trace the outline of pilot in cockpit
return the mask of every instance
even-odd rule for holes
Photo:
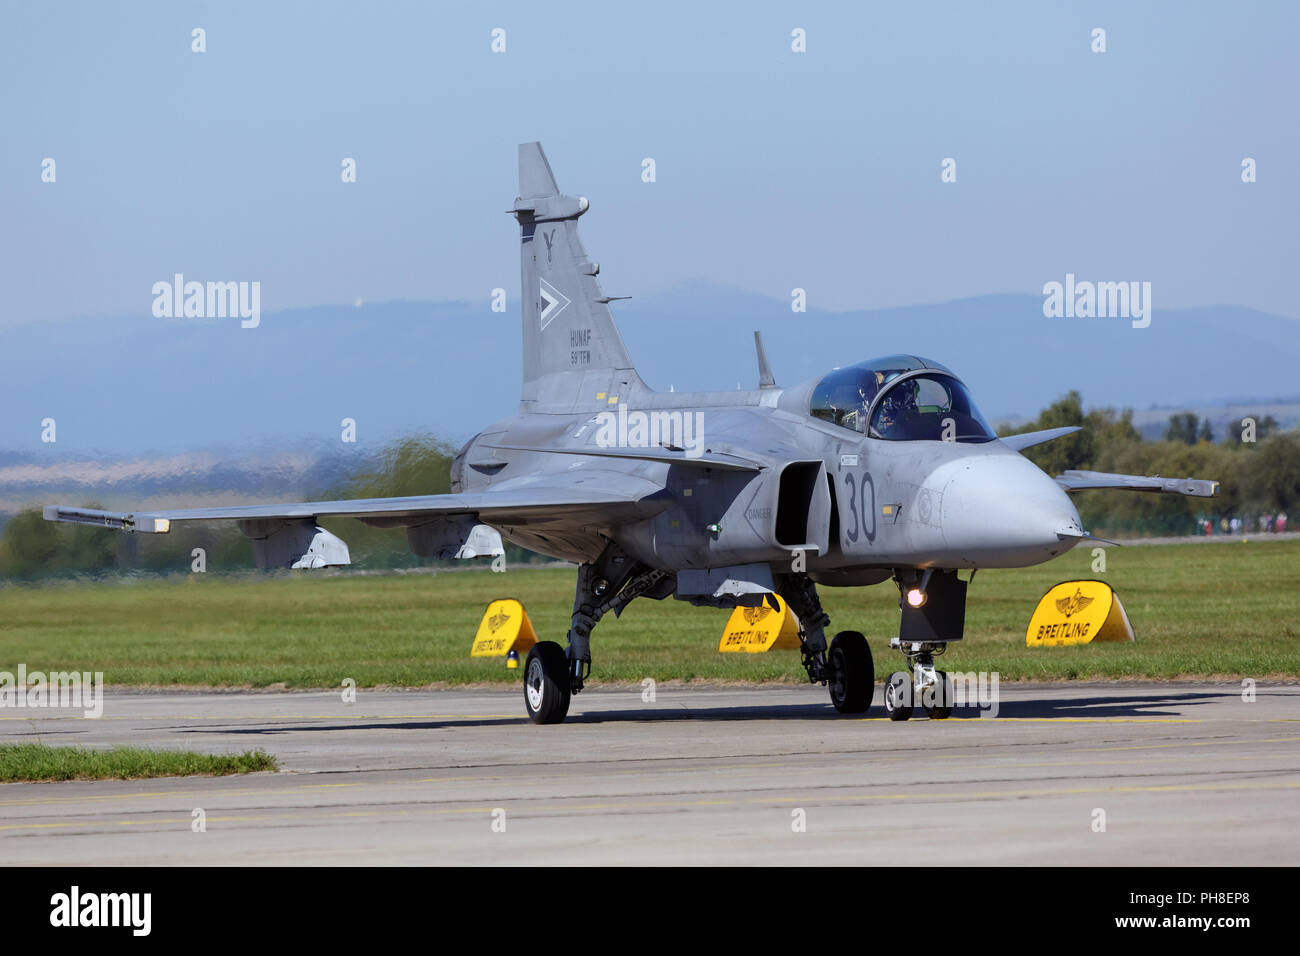
[[[917,398],[919,386],[917,380],[907,380],[893,387],[882,400],[873,423],[873,431],[881,438],[900,438],[909,434],[919,413]]]

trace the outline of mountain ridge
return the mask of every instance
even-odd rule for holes
[[[72,319],[9,327],[0,361],[6,413],[0,420],[0,463],[135,457],[227,448],[239,450],[302,443],[340,446],[344,418],[355,419],[358,443],[368,447],[408,434],[433,434],[457,444],[485,425],[517,411],[520,358],[517,299],[512,293],[506,313],[493,313],[489,303],[396,301],[300,307],[265,314],[257,329],[242,329],[237,319],[160,319],[147,315]],[[815,309],[793,313],[788,301],[695,279],[647,297],[614,304],[616,322],[643,379],[660,390],[722,390],[755,385],[756,370],[751,332],[762,330],[777,382],[787,386],[875,355],[915,352],[950,366],[968,385],[987,417],[995,421],[1027,419],[1068,390],[1078,389],[1089,406],[1175,409],[1246,403],[1283,403],[1299,392],[1300,320],[1231,305],[1161,311],[1157,302],[1149,329],[1133,329],[1126,319],[1045,319],[1040,296],[1011,293],[983,295],[937,303],[845,312]],[[55,418],[57,443],[41,443],[42,420]]]

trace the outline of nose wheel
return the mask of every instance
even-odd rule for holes
[[[910,719],[918,702],[931,720],[942,720],[951,716],[954,695],[952,682],[947,673],[935,668],[933,659],[946,651],[946,642],[905,642],[896,637],[889,642],[891,647],[900,651],[908,661],[910,671],[892,672],[886,683],[884,701],[887,716],[896,722]]]
[[[912,682],[909,674],[902,672],[894,672],[889,677],[885,686],[884,699],[884,705],[886,713],[890,720],[897,721],[907,720],[912,716],[913,710],[912,702],[914,698]]]
[[[933,697],[934,703],[924,706],[928,717],[933,720],[946,719],[951,716],[953,695],[952,683],[945,671],[935,671],[937,682],[934,689]]]

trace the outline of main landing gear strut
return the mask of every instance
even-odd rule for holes
[[[824,630],[831,621],[821,605],[814,582],[806,574],[792,574],[782,577],[777,590],[799,619],[802,662],[811,682],[827,685],[832,703],[839,712],[851,714],[865,713],[869,709],[874,691],[874,662],[865,636],[855,631],[843,631],[836,634],[828,648]]]
[[[946,719],[952,714],[953,683],[946,673],[935,668],[935,659],[944,653],[950,640],[962,638],[966,584],[952,571],[920,571],[905,568],[896,573],[901,612],[900,636],[891,640],[890,647],[903,653],[908,669],[892,673],[884,688],[885,711],[890,720],[908,720],[919,703],[931,719]],[[802,662],[811,682],[827,684],[833,705],[840,713],[855,714],[865,713],[871,705],[874,687],[874,662],[865,637],[857,631],[840,631],[827,647],[825,629],[830,621],[820,603],[815,584],[807,575],[792,574],[781,577],[777,590],[800,620]]]
[[[565,719],[572,695],[581,692],[591,671],[590,634],[603,615],[612,611],[618,616],[629,602],[640,596],[662,598],[671,593],[673,581],[668,572],[648,567],[633,560],[611,543],[594,563],[582,564],[579,568],[567,650],[552,641],[537,642],[530,651],[525,666],[525,704],[530,720],[540,724],[559,723]]]

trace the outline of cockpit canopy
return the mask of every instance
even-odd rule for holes
[[[966,388],[949,369],[930,360],[908,355],[893,355],[834,370],[819,382],[812,392],[810,415],[879,439],[903,441],[922,440],[945,440],[963,442],[986,442],[997,436],[975,406]]]

